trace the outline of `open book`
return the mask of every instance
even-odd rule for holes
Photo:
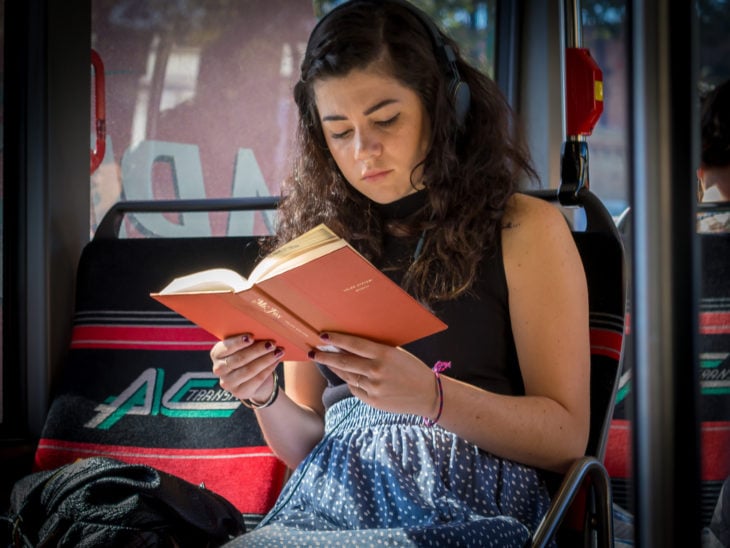
[[[237,334],[250,333],[256,338],[272,340],[287,351],[283,359],[295,361],[307,360],[309,349],[324,348],[318,334],[329,331],[348,333],[384,343],[399,346],[446,329],[446,325],[327,227],[321,224],[277,249],[261,260],[246,279],[238,273],[228,269],[210,269],[177,278],[159,292],[151,296],[220,339]]]

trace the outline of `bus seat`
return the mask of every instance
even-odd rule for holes
[[[709,523],[724,480],[730,476],[730,232],[720,233],[701,233],[699,237],[702,263],[701,294],[699,306],[699,337],[698,341],[700,385],[699,419],[701,423],[701,498],[703,527]]]
[[[585,542],[594,532],[597,536],[598,544],[607,548],[614,545],[613,530],[613,509],[610,479],[603,463],[609,427],[612,415],[623,355],[623,340],[626,299],[626,281],[623,243],[611,216],[599,199],[586,188],[582,188],[571,200],[573,205],[583,208],[587,222],[585,232],[574,231],[573,235],[584,265],[589,295],[591,360],[591,415],[589,440],[584,457],[575,462],[565,476],[554,495],[550,509],[533,535],[532,546],[547,546],[552,539],[558,539],[561,545],[573,545]],[[559,204],[561,199],[557,191],[532,191],[531,194]]]
[[[175,277],[205,268],[228,267],[247,274],[259,256],[257,237],[118,238],[119,211],[110,211],[111,219],[103,222],[92,241],[84,248],[78,265],[74,320],[68,358],[55,388],[50,409],[35,453],[34,470],[50,470],[84,457],[105,456],[129,463],[150,465],[222,495],[244,514],[247,527],[255,525],[272,506],[285,480],[286,467],[265,444],[253,412],[219,386],[208,355],[215,338],[150,298],[148,293],[159,290]]]
[[[705,232],[702,226],[709,226],[708,217],[716,214],[727,217],[730,204],[699,204],[698,209],[698,240],[701,277],[698,326],[699,332],[698,342],[700,385],[699,407],[701,464],[701,520],[704,527],[711,519],[723,482],[730,474],[730,373],[730,232]],[[611,478],[615,502],[632,511],[632,481],[631,440],[629,403],[631,392],[632,354],[627,352],[610,430],[606,458],[606,467]],[[632,333],[628,325],[626,344],[631,345]],[[630,218],[623,230],[627,237],[630,233]]]

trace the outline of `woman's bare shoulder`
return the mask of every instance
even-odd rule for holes
[[[506,236],[527,234],[532,233],[534,228],[540,227],[544,230],[556,230],[560,232],[570,231],[567,220],[556,206],[549,202],[540,198],[521,193],[515,193],[508,201],[503,220],[503,228]]]
[[[502,234],[503,257],[509,280],[517,281],[521,276],[526,276],[525,280],[530,279],[534,276],[548,276],[546,270],[553,272],[563,272],[567,269],[575,268],[580,270],[581,263],[568,221],[559,208],[555,205],[542,199],[523,194],[515,194],[509,201],[504,220]]]

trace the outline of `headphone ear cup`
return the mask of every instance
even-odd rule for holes
[[[459,128],[463,128],[465,123],[466,117],[470,108],[471,96],[469,85],[460,80],[454,81],[452,96],[456,120]]]
[[[462,81],[457,65],[456,56],[452,47],[442,41],[435,27],[433,30],[433,36],[443,57],[445,68],[445,74],[449,81],[448,88],[449,96],[452,102],[458,127],[462,129],[465,123],[466,117],[470,108],[471,94],[468,84]]]

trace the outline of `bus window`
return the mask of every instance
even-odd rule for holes
[[[698,0],[697,5],[699,28],[699,68],[698,73],[700,95],[716,85],[730,78],[730,57],[727,53],[730,49],[730,36],[727,29],[730,24],[730,7],[727,0]]]
[[[717,0],[698,0],[697,7],[699,34],[699,58],[698,81],[698,94],[703,104],[708,96],[720,85],[730,81],[730,58],[727,53],[730,49],[730,36],[727,31],[730,26],[730,7],[727,1]],[[698,182],[700,195],[703,202],[716,202],[728,200],[727,193],[719,190],[720,185],[714,184],[717,176],[708,181],[704,181],[704,173],[698,172]],[[716,225],[723,230],[727,230],[727,222]],[[721,158],[714,158],[711,162],[721,162]],[[708,222],[703,224],[709,226],[717,223]],[[719,164],[713,167],[721,167]]]
[[[628,63],[627,46],[628,26],[626,17],[627,9],[627,0],[590,0],[581,2],[583,47],[587,48],[603,72],[604,110],[593,132],[588,139],[590,154],[590,187],[602,200],[615,219],[627,208],[629,199],[629,166],[628,147],[629,137],[628,110]]]
[[[91,198],[90,231],[92,235],[103,214],[118,200],[239,197],[277,195],[288,168],[288,155],[298,116],[291,96],[308,35],[319,14],[327,12],[336,2],[291,0],[271,0],[264,3],[216,3],[200,0],[178,4],[148,4],[93,0],[92,5],[92,46],[104,63],[106,95],[106,152],[100,166],[91,174]],[[415,3],[437,18],[473,61],[489,74],[493,74],[496,0],[482,0],[458,6],[444,0]],[[218,235],[238,232],[261,233],[272,229],[271,213],[253,215],[241,212],[232,215],[188,213],[184,217],[159,214],[138,215],[125,225],[126,236]]]
[[[297,117],[290,96],[307,36],[315,21],[311,3],[294,0],[274,0],[263,3],[222,3],[200,0],[181,4],[147,4],[92,1],[92,47],[100,54],[105,67],[107,135],[105,159],[91,177],[91,232],[109,207],[118,200],[277,195]],[[226,233],[227,218],[192,214],[184,220],[153,214],[139,218],[130,231],[141,234],[174,235],[183,224],[202,235]]]

